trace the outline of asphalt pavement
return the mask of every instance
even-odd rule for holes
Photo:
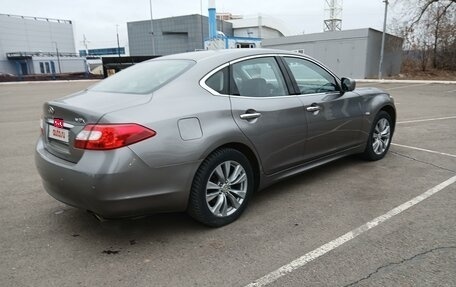
[[[402,83],[359,83],[359,86],[374,86],[387,90],[394,96],[398,111],[398,122],[390,151],[382,161],[367,162],[354,157],[345,158],[286,180],[255,194],[243,216],[233,224],[217,229],[208,228],[197,223],[184,213],[155,215],[142,219],[99,222],[86,212],[66,206],[50,197],[44,190],[34,164],[34,146],[40,132],[39,122],[42,102],[81,90],[95,82],[63,82],[0,85],[0,252],[0,286],[244,286],[264,283],[268,286],[456,286],[456,182],[439,189],[439,185],[456,175],[456,84]],[[419,202],[395,214],[389,211],[417,197]],[[356,236],[339,245],[329,244],[354,230]],[[263,280],[283,266],[291,267],[273,280]],[[301,260],[298,265],[289,264],[300,258],[308,258],[308,254],[319,255],[306,262]],[[429,190],[438,191],[423,200],[421,195]],[[377,225],[369,224],[378,217],[387,218]]]

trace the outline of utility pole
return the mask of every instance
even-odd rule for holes
[[[382,79],[383,62],[384,54],[385,37],[386,31],[387,14],[388,8],[388,4],[389,4],[388,0],[383,0],[383,1],[385,4],[384,18],[383,29],[382,39],[381,46],[380,56],[379,67],[378,78],[381,79]]]
[[[262,25],[263,27],[262,20],[262,16],[260,13],[258,16],[258,33],[257,37],[260,38],[262,38]]]
[[[152,47],[152,56],[156,55],[155,54],[155,40],[154,35],[153,18],[153,13],[152,4],[152,0],[149,0],[150,5],[150,9],[151,25],[151,31]]]
[[[118,55],[119,59],[121,57],[120,52],[119,36],[118,28],[119,26],[120,25],[116,24],[116,28],[117,40]]]
[[[202,49],[206,48],[204,46],[205,42],[204,38],[203,21],[203,0],[200,0],[200,11],[201,17],[200,15],[201,26],[202,48]]]
[[[84,46],[85,47],[86,57],[88,56],[88,44],[89,42],[86,38],[85,34],[83,34],[83,41],[81,42]]]
[[[58,49],[58,45],[56,41],[51,42],[55,44],[55,45],[57,57],[58,64],[59,70],[59,74],[61,74],[61,66],[59,53]]]

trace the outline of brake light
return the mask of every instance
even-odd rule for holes
[[[99,125],[90,124],[85,126],[83,130],[77,134],[74,144],[75,148],[93,150],[107,150],[114,149],[126,146],[146,139],[155,136],[157,132],[137,124],[97,124]]]

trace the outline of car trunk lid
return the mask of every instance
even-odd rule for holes
[[[96,124],[105,114],[138,105],[147,103],[151,99],[151,95],[128,94],[116,93],[94,92],[89,90],[77,93],[54,101],[46,102],[43,106],[43,135],[46,149],[55,156],[76,163],[82,156],[85,150],[74,148],[74,142],[76,137],[86,124]]]

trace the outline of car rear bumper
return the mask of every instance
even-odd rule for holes
[[[69,205],[96,213],[106,218],[126,217],[143,215],[160,212],[182,211],[186,209],[193,176],[199,166],[199,162],[163,167],[153,168],[147,165],[131,151],[128,147],[109,151],[86,151],[78,163],[72,163],[54,156],[45,149],[42,139],[41,137],[36,145],[35,162],[46,191],[54,198]]]

